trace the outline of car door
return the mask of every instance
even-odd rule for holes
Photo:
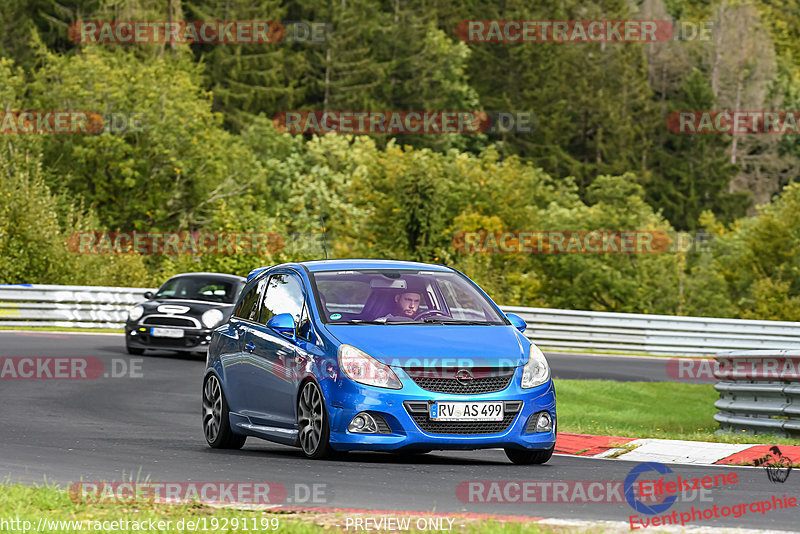
[[[248,362],[250,369],[248,376],[248,404],[252,406],[252,420],[257,423],[289,428],[293,428],[296,422],[295,411],[295,398],[298,386],[296,358],[299,354],[297,342],[265,325],[271,318],[282,313],[290,313],[294,318],[296,324],[300,324],[305,304],[305,294],[301,278],[296,273],[289,271],[282,271],[270,275],[255,324],[248,324],[245,328],[245,346],[250,355]]]
[[[245,289],[247,292],[235,310],[228,324],[228,335],[230,339],[225,343],[226,349],[220,356],[226,378],[226,396],[230,410],[246,415],[252,410],[247,395],[247,388],[251,371],[248,359],[252,357],[249,351],[245,349],[247,331],[250,324],[255,324],[267,279],[263,278],[250,287]]]

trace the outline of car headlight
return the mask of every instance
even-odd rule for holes
[[[144,313],[144,308],[138,305],[131,308],[128,312],[128,319],[131,321],[136,321],[141,318]]]
[[[524,365],[521,383],[521,388],[532,388],[546,383],[550,377],[550,370],[549,365],[545,357],[541,351],[536,345],[532,343],[530,349],[528,362]]]
[[[216,326],[222,322],[224,317],[223,313],[217,309],[209,309],[201,315],[201,320],[203,324],[206,328],[212,328]]]
[[[338,359],[341,370],[347,377],[356,382],[363,384],[392,389],[402,389],[402,384],[390,367],[376,360],[364,352],[350,345],[343,344],[339,347],[338,354]]]

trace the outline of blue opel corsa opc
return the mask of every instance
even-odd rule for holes
[[[364,450],[410,452],[453,449],[503,448],[511,461],[518,464],[544,463],[552,457],[556,436],[556,399],[548,363],[541,351],[522,334],[526,326],[519,316],[503,313],[479,287],[458,271],[446,266],[388,260],[330,260],[285,264],[252,271],[229,320],[212,332],[203,384],[203,430],[210,446],[216,448],[242,448],[248,435],[301,448],[309,458],[322,458],[334,451]]]

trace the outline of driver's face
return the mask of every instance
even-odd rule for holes
[[[414,317],[418,312],[421,296],[417,293],[404,293],[395,297],[397,303],[401,314],[410,317]]]

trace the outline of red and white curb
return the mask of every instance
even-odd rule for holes
[[[642,439],[608,436],[561,433],[557,437],[555,453],[560,454],[599,458],[613,457],[629,461],[671,463],[705,465],[754,465],[754,461],[769,454],[771,445],[755,444],[736,444],[656,439]],[[800,446],[782,445],[780,449],[783,455],[796,463],[800,462]]]

